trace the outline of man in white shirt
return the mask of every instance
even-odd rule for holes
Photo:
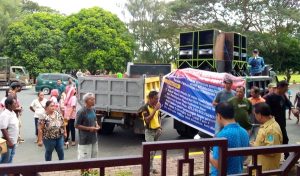
[[[44,98],[44,94],[43,92],[39,92],[38,94],[38,98],[32,101],[31,106],[30,104],[30,109],[33,113],[34,112],[35,129],[35,135],[38,136],[38,121],[41,116],[45,113],[45,106],[47,101],[48,100]],[[38,140],[34,141],[37,142],[37,141]]]
[[[9,95],[5,101],[5,109],[0,115],[0,127],[2,134],[3,137],[6,141],[8,149],[8,151],[1,156],[0,164],[5,163],[12,163],[15,153],[16,145],[18,140],[19,130],[19,121],[14,110],[16,109],[17,105],[17,100],[10,96]]]

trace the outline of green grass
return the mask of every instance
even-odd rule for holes
[[[296,74],[298,75],[294,74],[292,75],[291,76],[290,83],[293,83],[294,79],[296,83],[300,83],[300,74]],[[285,75],[277,75],[279,81],[284,80]]]

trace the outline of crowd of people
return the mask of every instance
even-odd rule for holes
[[[289,84],[285,81],[281,81],[276,84],[272,83],[268,84],[268,93],[261,97],[261,93],[262,93],[258,87],[252,87],[250,91],[250,98],[246,98],[245,93],[245,88],[240,86],[236,88],[235,94],[231,88],[233,83],[229,78],[224,81],[224,90],[218,92],[213,103],[215,107],[217,116],[216,117],[216,137],[223,137],[228,139],[228,147],[230,148],[256,146],[267,146],[284,144],[288,144],[289,140],[286,128],[286,110],[288,109],[299,119],[299,96],[294,103],[298,107],[296,109],[290,101],[287,94]],[[277,154],[259,155],[258,158],[258,164],[262,165],[262,171],[279,169],[281,154]],[[243,164],[250,164],[245,162],[245,158],[241,156],[242,157],[229,157],[227,160],[227,174],[237,174],[242,173]],[[213,151],[210,157],[210,162],[212,166],[211,173],[213,175],[218,175],[218,147],[213,147]],[[284,153],[284,160],[288,158],[289,153]]]
[[[286,110],[289,109],[299,120],[300,98],[300,94],[297,94],[293,105],[286,94],[288,90],[288,83],[285,81],[281,81],[276,84],[270,83],[268,86],[268,92],[262,98],[260,88],[253,86],[250,91],[250,98],[246,98],[245,93],[245,88],[241,86],[236,87],[235,91],[232,90],[233,82],[231,79],[224,79],[224,90],[218,92],[212,104],[215,108],[216,116],[215,138],[224,137],[228,139],[228,148],[256,146],[266,146],[282,144],[288,144],[289,141],[286,129]],[[57,81],[56,89],[51,90],[50,97],[47,101],[43,92],[38,92],[37,98],[32,101],[30,109],[33,113],[35,130],[36,140],[37,146],[45,146],[45,161],[51,161],[53,150],[57,152],[59,160],[64,160],[64,150],[69,147],[69,141],[73,147],[78,143],[77,155],[77,159],[97,158],[98,148],[97,131],[102,128],[97,122],[96,112],[94,108],[95,102],[94,94],[90,93],[85,94],[82,98],[85,105],[80,109],[76,109],[77,100],[76,91],[76,86],[70,78],[66,87],[63,85],[61,80]],[[18,98],[18,94],[21,90],[21,85],[17,83],[13,83],[7,91],[5,96],[0,103],[0,127],[3,138],[7,141],[8,152],[1,154],[0,163],[11,163],[15,154],[16,144],[24,142],[20,134],[22,110],[22,105]],[[162,132],[160,114],[160,105],[157,91],[151,91],[148,96],[148,102],[140,109],[140,113],[144,120],[145,130],[145,140],[149,142],[158,140]],[[275,154],[271,155],[258,155],[258,164],[262,164],[262,170],[269,170],[279,168],[281,154]],[[227,174],[238,174],[242,172],[243,165],[245,162],[245,157],[229,157],[227,160]],[[218,175],[218,157],[219,159],[218,147],[214,147],[209,160],[212,166],[211,175]],[[150,170],[154,173],[158,173],[153,167],[153,159],[156,152],[151,152],[150,159]],[[75,128],[78,129],[79,139],[75,140]],[[284,159],[288,159],[289,153],[284,153]]]
[[[101,128],[98,124],[94,107],[95,101],[94,94],[88,93],[83,96],[83,100],[85,104],[81,109],[77,110],[76,86],[70,78],[67,85],[62,84],[62,80],[57,80],[56,89],[51,90],[50,97],[47,101],[43,92],[38,92],[36,100],[35,98],[30,105],[30,109],[33,113],[33,121],[35,128],[34,133],[36,137],[35,143],[40,147],[45,146],[45,161],[51,161],[53,151],[56,151],[59,160],[64,160],[64,150],[69,147],[69,142],[71,142],[71,146],[75,146],[78,142],[78,159],[95,158],[97,157],[98,148],[97,137],[97,131]],[[9,89],[6,90],[6,94],[0,103],[0,128],[2,133],[2,137],[6,140],[8,151],[0,155],[0,163],[12,163],[15,153],[16,145],[19,143],[25,142],[20,133],[22,114],[22,105],[18,98],[18,94],[21,90],[22,86],[18,83],[12,83]],[[78,129],[79,136],[78,140],[75,139],[75,128]]]

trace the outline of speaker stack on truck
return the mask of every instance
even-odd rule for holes
[[[238,76],[245,76],[247,69],[247,41],[246,37],[234,32],[224,32],[214,29],[209,30],[205,30],[190,32],[185,32],[180,34],[179,49],[179,59],[177,60],[177,64],[178,68],[194,68],[204,70],[214,71],[219,72],[226,72],[231,73]]]

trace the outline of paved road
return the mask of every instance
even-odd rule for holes
[[[23,106],[22,124],[21,133],[26,142],[18,145],[14,162],[16,163],[31,162],[35,162],[44,161],[44,147],[38,147],[34,142],[35,138],[34,131],[34,122],[33,113],[29,109],[30,104],[32,100],[36,98],[36,94],[33,89],[28,90],[23,90],[18,96]],[[120,127],[116,127],[112,135],[103,136],[101,135],[99,139],[99,156],[102,157],[120,156],[129,155],[136,155],[141,154],[141,144],[144,140],[144,136],[134,134],[132,130],[124,129]],[[174,140],[179,139],[176,130],[172,129],[173,123],[171,118],[167,118],[162,121],[164,132],[161,137],[161,140]],[[68,150],[65,150],[65,159],[76,159],[77,153],[77,147],[70,146]],[[0,96],[1,98],[5,95],[5,91],[0,90]],[[57,160],[56,152],[53,152],[53,160]],[[45,97],[48,98],[48,96]]]
[[[44,147],[38,147],[34,142],[35,138],[34,131],[34,126],[33,113],[29,109],[30,104],[33,99],[36,98],[36,94],[33,88],[29,90],[24,90],[20,93],[19,98],[23,105],[24,110],[22,119],[23,125],[21,132],[25,140],[25,143],[19,144],[16,153],[15,159],[14,163],[35,162],[44,161]],[[131,130],[127,130],[117,127],[112,135],[104,136],[100,136],[99,143],[99,157],[123,156],[128,155],[137,155],[141,154],[141,143],[144,141],[143,136],[134,134]],[[172,118],[167,118],[163,120],[163,126],[164,132],[161,137],[161,140],[177,140],[181,139],[173,128],[173,122]],[[291,120],[287,120],[287,126],[288,134],[290,138],[290,143],[300,142],[300,136],[299,138],[300,129],[300,125],[295,125],[296,119],[294,118]],[[65,150],[65,159],[76,159],[77,152],[77,147],[70,146],[69,150]],[[292,85],[291,89],[293,92],[293,96],[290,100],[294,100],[296,90],[300,90],[300,85]],[[55,151],[53,154],[53,160],[58,160]],[[4,97],[4,91],[0,91],[0,97]]]

